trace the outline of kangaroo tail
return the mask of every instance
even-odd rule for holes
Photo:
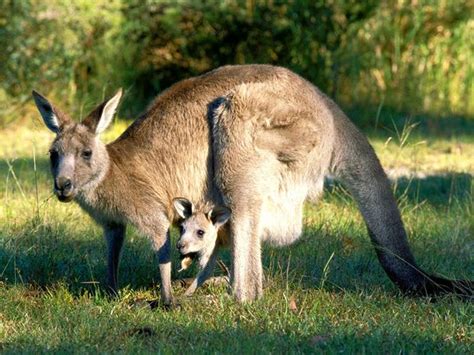
[[[335,137],[331,168],[332,172],[349,190],[355,199],[366,223],[371,240],[375,247],[378,258],[383,268],[389,277],[404,293],[418,295],[427,295],[431,296],[448,293],[457,294],[463,298],[472,299],[474,292],[474,282],[466,280],[451,280],[425,273],[416,263],[408,244],[406,232],[387,177],[373,149],[364,136],[337,108],[333,106]]]

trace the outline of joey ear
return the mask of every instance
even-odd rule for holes
[[[231,210],[228,208],[224,206],[216,206],[210,211],[208,213],[207,217],[209,218],[216,228],[218,228],[226,223],[229,219],[231,215]]]
[[[37,92],[38,91],[33,90],[32,93],[33,98],[45,124],[52,132],[57,133],[59,132],[61,128],[66,122],[66,117],[62,114],[56,109],[54,107],[46,98]]]
[[[102,133],[109,125],[111,123],[122,96],[122,89],[119,89],[112,98],[105,101],[95,108],[86,118],[83,122],[88,128],[96,134]]]
[[[192,202],[185,198],[174,198],[172,201],[175,210],[181,218],[185,219],[189,217],[193,214],[194,207],[192,203]]]

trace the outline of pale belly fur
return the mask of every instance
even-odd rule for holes
[[[323,179],[310,183],[301,181],[297,182],[292,179],[288,178],[281,179],[275,189],[268,189],[263,204],[260,217],[261,240],[276,246],[283,246],[288,245],[296,241],[302,235],[303,219],[303,210],[304,202],[308,196],[313,201],[320,195],[323,187]]]

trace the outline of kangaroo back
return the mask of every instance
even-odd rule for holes
[[[468,297],[473,296],[473,281],[450,280],[428,274],[418,267],[409,246],[405,229],[387,177],[373,149],[363,135],[332,102],[331,104],[334,114],[335,137],[332,167],[332,172],[349,190],[355,199],[366,223],[371,240],[375,247],[378,258],[389,278],[405,293],[433,295],[443,293],[455,293]]]

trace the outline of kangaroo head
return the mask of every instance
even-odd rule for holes
[[[221,206],[214,207],[207,211],[203,210],[195,210],[193,203],[184,198],[175,198],[173,201],[174,208],[181,219],[180,228],[180,237],[177,243],[177,247],[180,253],[184,256],[191,254],[197,255],[201,258],[206,257],[208,258],[214,249],[218,234],[219,228],[225,224],[230,217],[230,211],[227,207]]]
[[[56,136],[49,150],[50,156],[51,170],[53,177],[55,193],[60,201],[69,202],[77,195],[86,191],[104,177],[108,168],[109,158],[105,144],[100,141],[99,134],[105,130],[111,122],[122,95],[121,89],[110,99],[105,101],[94,109],[81,123],[76,123],[52,104],[44,97],[35,91],[32,93],[37,107],[45,124]]]

